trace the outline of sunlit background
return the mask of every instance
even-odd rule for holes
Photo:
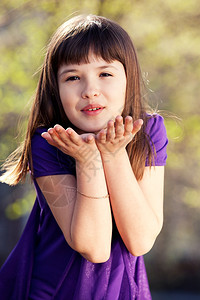
[[[148,84],[150,103],[159,110],[164,117],[169,139],[168,156],[168,161],[166,169],[165,198],[165,216],[164,227],[153,248],[145,257],[150,286],[155,299],[176,299],[200,299],[200,146],[200,18],[200,7],[199,0],[103,0],[65,0],[34,0],[30,1],[16,0],[1,0],[0,5],[0,160],[3,161],[19,144],[23,137],[23,132],[19,128],[25,128],[30,106],[30,100],[34,93],[38,78],[38,71],[44,58],[45,46],[48,42],[51,35],[60,24],[74,14],[87,13],[103,15],[120,23],[128,32],[134,41],[145,80]],[[2,264],[20,236],[35,198],[35,193],[32,185],[28,182],[24,185],[20,185],[11,188],[4,184],[0,184],[0,263]]]

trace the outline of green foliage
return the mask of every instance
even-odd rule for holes
[[[143,73],[148,82],[149,94],[153,105],[164,111],[166,127],[169,139],[168,154],[168,161],[166,171],[165,226],[161,237],[155,247],[151,259],[161,263],[163,260],[174,263],[174,252],[177,260],[189,255],[200,256],[197,252],[197,245],[199,241],[198,227],[199,222],[200,204],[199,198],[200,192],[200,110],[199,101],[200,61],[199,57],[200,49],[199,29],[200,25],[200,8],[198,0],[183,1],[179,0],[125,0],[96,0],[92,1],[86,0],[81,1],[43,0],[28,1],[22,0],[1,0],[0,7],[0,103],[0,160],[5,159],[8,154],[18,146],[18,142],[15,136],[19,134],[17,125],[20,113],[23,113],[22,121],[25,127],[30,106],[29,101],[33,94],[37,84],[38,76],[38,70],[44,58],[45,48],[50,36],[61,23],[73,15],[84,13],[100,14],[113,19],[120,23],[130,34],[136,46]],[[20,217],[29,210],[34,198],[34,191],[29,193],[6,207],[6,217],[13,219]],[[162,252],[162,255],[155,255]]]
[[[35,192],[33,191],[29,191],[22,197],[24,198],[17,199],[12,203],[8,204],[5,211],[6,216],[11,220],[14,220],[20,218],[24,215],[28,213],[31,209],[33,205],[33,203],[35,199]]]

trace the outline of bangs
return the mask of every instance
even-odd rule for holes
[[[77,27],[70,32],[63,34],[63,38],[59,45],[57,45],[57,49],[54,53],[54,57],[56,64],[56,68],[58,71],[59,66],[63,64],[72,64],[89,63],[89,54],[92,52],[96,57],[100,57],[107,62],[112,62],[110,61],[116,60],[120,61],[125,67],[125,61],[126,53],[125,44],[123,40],[124,31],[120,36],[119,26],[116,24],[112,24],[108,23],[106,24],[102,23],[102,19],[100,22],[93,20],[86,24],[80,22]],[[115,30],[114,25],[118,27],[118,30]]]

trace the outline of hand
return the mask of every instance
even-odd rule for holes
[[[140,130],[142,125],[143,125],[143,120],[139,119],[134,122],[131,116],[127,116],[125,119],[125,123],[123,125],[123,120],[122,116],[117,116],[115,120],[115,122],[111,120],[108,122],[107,129],[103,129],[97,134],[96,139],[96,143],[99,150],[102,155],[110,155],[110,154],[114,155],[122,150],[124,150],[127,145],[134,137],[136,133]]]
[[[96,155],[96,152],[99,152],[95,143],[95,138],[94,134],[91,133],[79,135],[72,128],[68,128],[65,130],[62,126],[58,125],[55,125],[54,128],[50,128],[47,132],[42,133],[42,137],[46,139],[49,144],[56,147],[64,153],[71,156],[78,161],[83,163],[88,161],[88,157],[92,158],[91,157]]]

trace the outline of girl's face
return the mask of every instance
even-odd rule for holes
[[[89,63],[72,64],[68,65],[62,64],[58,70],[58,82],[60,98],[65,112],[69,120],[77,129],[77,133],[88,132],[97,132],[106,126],[108,121],[115,118],[117,115],[121,115],[125,104],[126,84],[126,76],[124,68],[120,62],[116,60],[110,63],[106,62],[101,58],[89,53]]]

